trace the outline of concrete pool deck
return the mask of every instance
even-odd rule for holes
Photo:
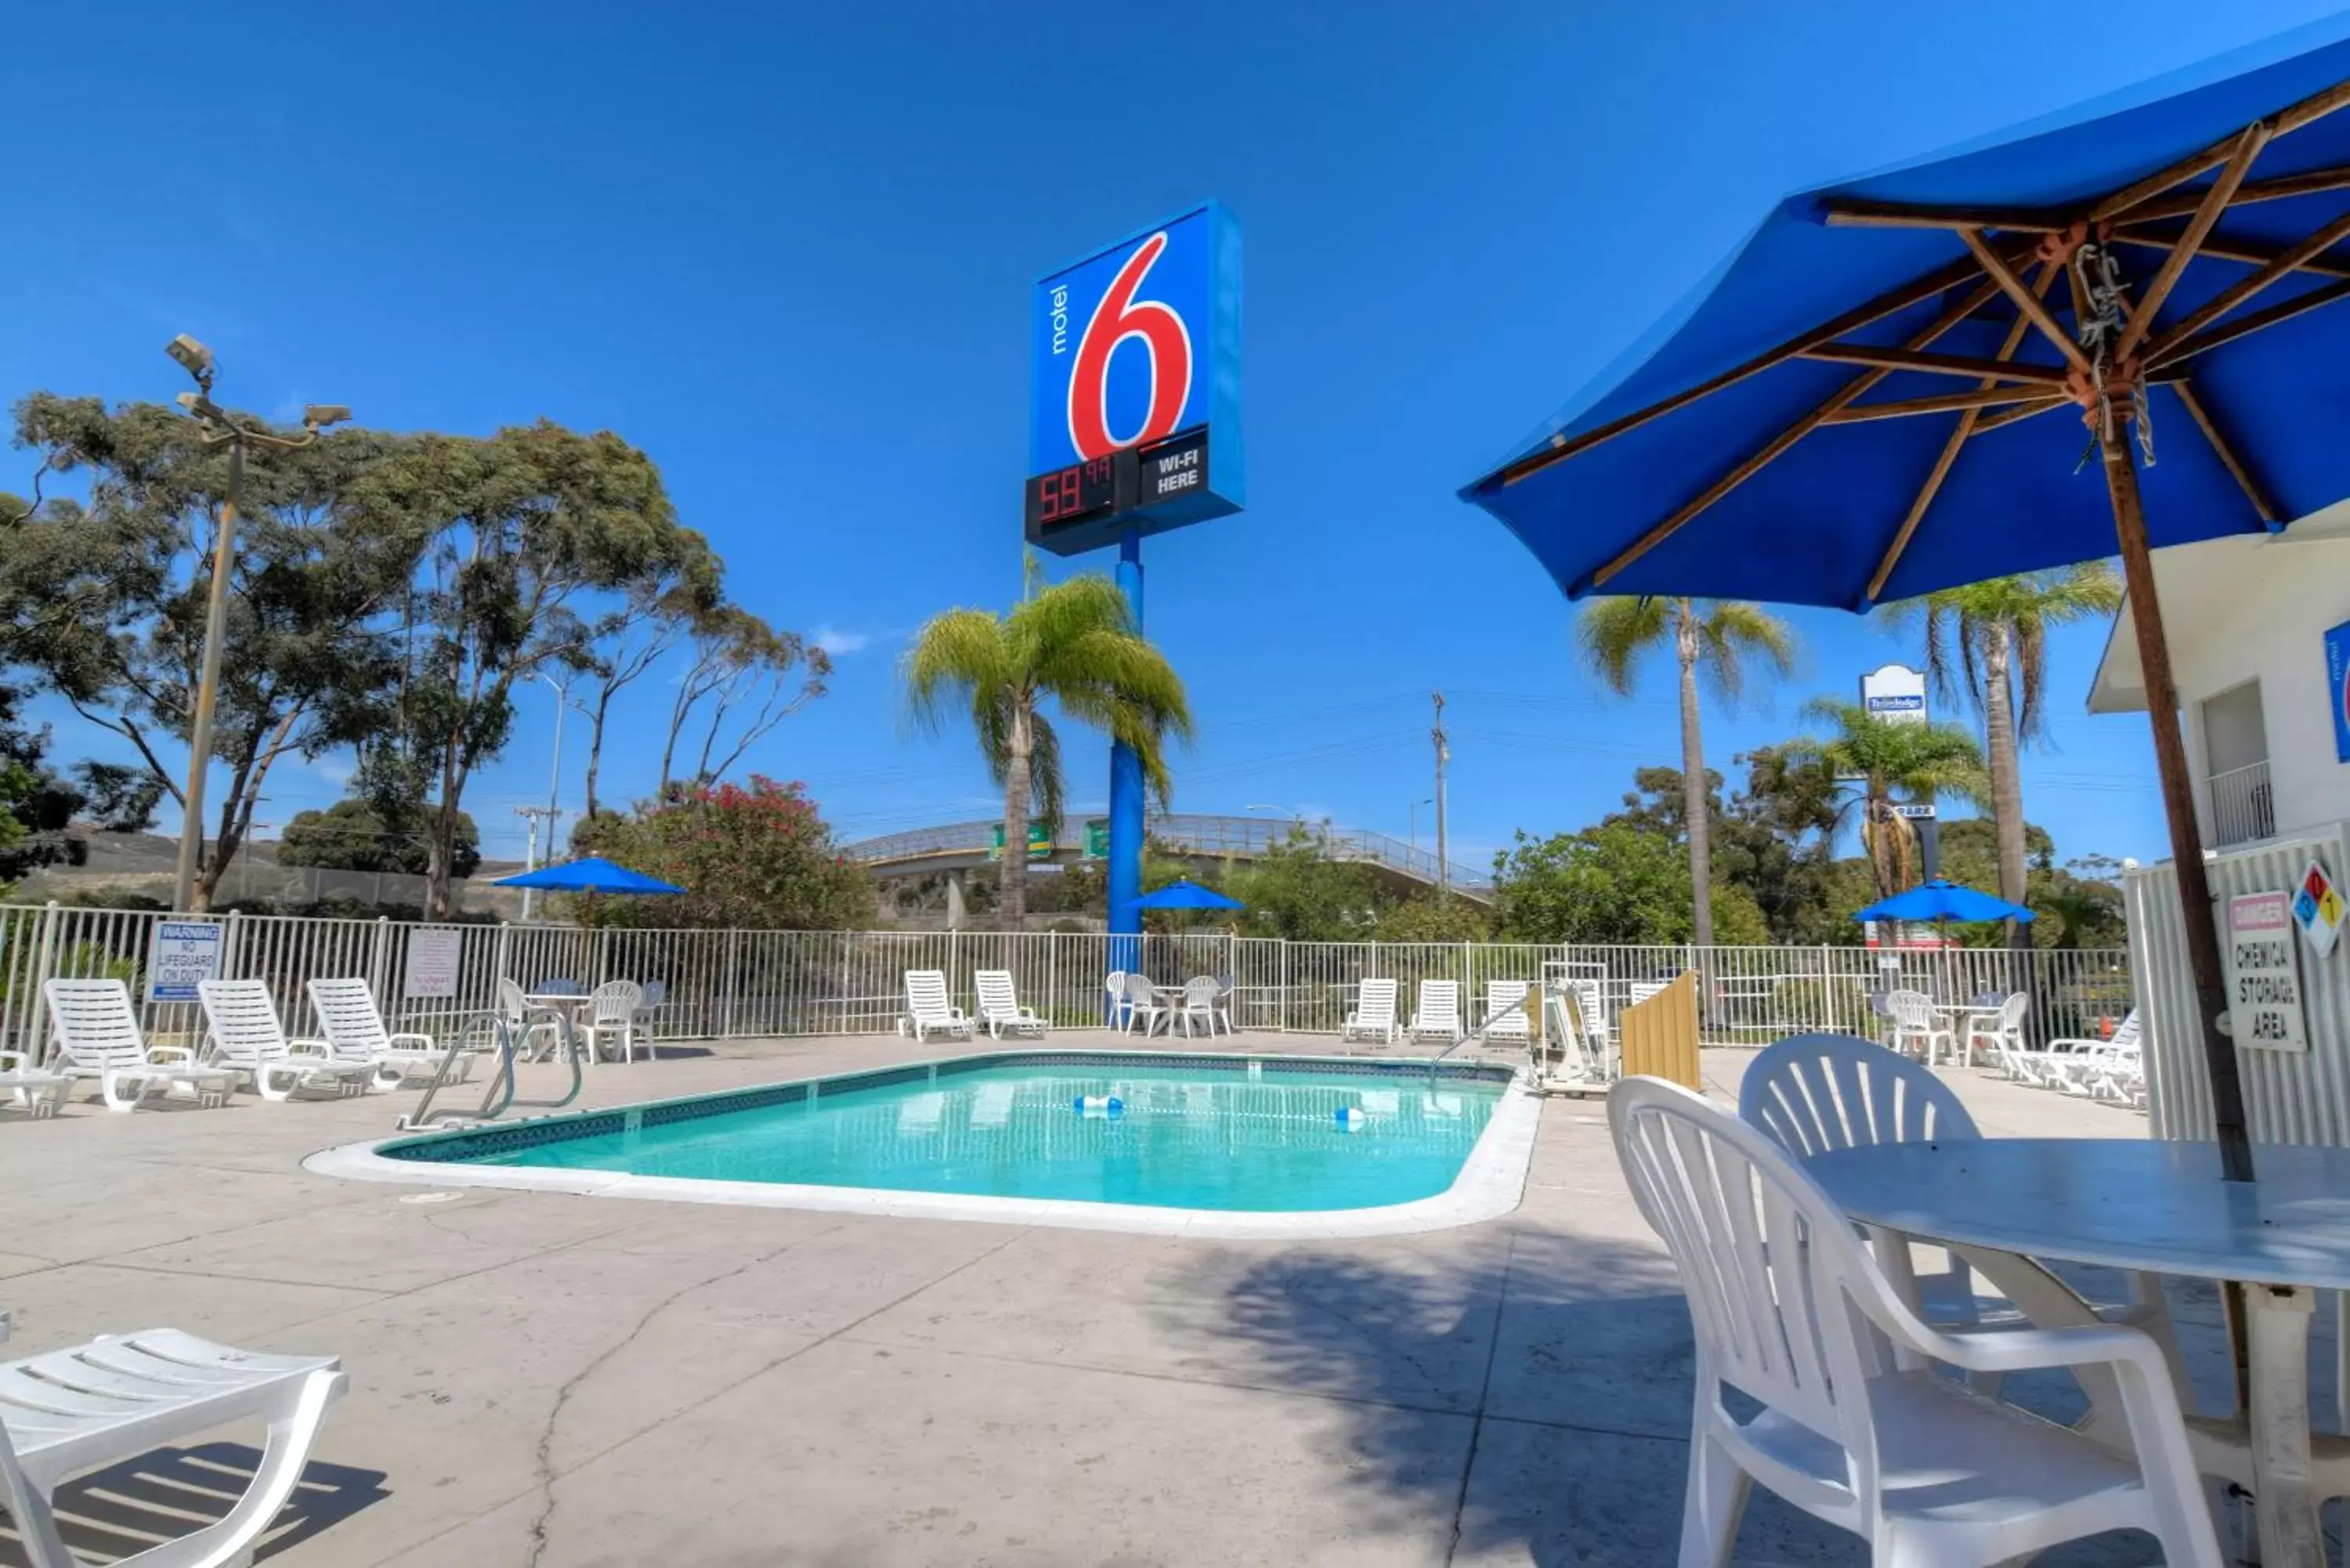
[[[54,1121],[0,1116],[0,1305],[15,1316],[8,1358],[111,1333],[167,1324],[252,1349],[339,1355],[351,1378],[269,1561],[307,1565],[896,1564],[1658,1564],[1671,1561],[1679,1516],[1690,1372],[1688,1321],[1669,1262],[1627,1196],[1596,1100],[1545,1105],[1522,1206],[1503,1219],[1427,1234],[1309,1241],[1227,1241],[488,1189],[454,1192],[336,1180],[300,1168],[313,1150],[385,1134],[416,1094],[111,1114],[81,1098]],[[873,1037],[763,1043],[590,1071],[583,1104],[609,1105],[932,1057],[940,1049]],[[169,1454],[60,1493],[63,1510],[105,1528],[68,1537],[100,1554],[127,1552],[192,1474],[215,1490],[255,1434],[228,1429],[221,1445]],[[1989,1135],[2143,1136],[2137,1115],[1960,1072],[1949,1074]],[[1857,1543],[1758,1494],[1741,1540],[1740,1563],[1861,1563]],[[2217,1308],[2207,1293],[2177,1298],[2201,1397],[2215,1407],[2229,1392]],[[2152,1562],[2150,1541],[2117,1536],[2043,1560],[2079,1564]],[[1707,1052],[1709,1085],[1731,1094],[1750,1053]],[[1326,1039],[1261,1036],[1243,1050],[1327,1052]],[[2332,1415],[2329,1313],[2314,1355]],[[524,1092],[546,1094],[562,1069],[531,1066]],[[1062,1031],[1055,1045],[1114,1038]]]

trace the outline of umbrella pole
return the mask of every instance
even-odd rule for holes
[[[2178,698],[2155,585],[2142,502],[2123,406],[2099,422],[2103,465],[2112,502],[2173,854],[2224,1178],[2234,1182],[2255,1179],[2237,1061],[2231,1039],[2223,1028],[2227,1002],[2215,917],[2178,712]]]

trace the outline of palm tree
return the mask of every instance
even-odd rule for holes
[[[1163,804],[1171,792],[1162,745],[1168,736],[1188,742],[1192,727],[1182,683],[1165,658],[1136,630],[1126,599],[1108,577],[1087,573],[1055,585],[1036,587],[1032,574],[1029,594],[1006,615],[962,607],[941,612],[920,628],[901,663],[910,714],[917,723],[935,733],[953,711],[967,711],[993,780],[1003,791],[1000,914],[1004,929],[1020,929],[1025,911],[1026,846],[1032,815],[1057,833],[1064,795],[1058,734],[1041,706],[1050,697],[1065,716],[1106,731],[1138,753],[1150,794]]]
[[[2022,800],[2019,749],[2042,733],[2046,671],[2046,632],[2053,627],[2116,612],[2122,599],[2121,587],[2109,567],[2100,562],[1955,587],[1887,607],[1887,615],[1899,624],[1923,619],[1926,661],[1938,691],[1950,701],[1963,688],[1983,722],[1998,856],[2000,897],[2016,904],[2025,902],[2027,880],[2026,821]],[[2007,938],[2011,946],[2029,947],[2029,933],[2011,920]]]
[[[1595,600],[1578,620],[1578,639],[1584,656],[1596,674],[1619,695],[1630,695],[1641,655],[1669,641],[1678,660],[1685,825],[1693,897],[1694,943],[1703,949],[1714,940],[1711,903],[1709,797],[1701,742],[1698,691],[1700,673],[1725,706],[1733,705],[1743,688],[1746,659],[1757,659],[1783,679],[1792,669],[1795,635],[1786,624],[1749,602],[1626,596]]]
[[[1805,705],[1805,719],[1835,726],[1836,732],[1825,738],[1794,740],[1786,749],[1794,755],[1825,765],[1839,783],[1838,826],[1857,815],[1859,833],[1881,898],[1903,889],[1915,882],[1917,835],[1908,821],[1893,812],[1895,793],[1921,803],[1948,798],[1972,805],[1986,793],[1981,752],[1971,735],[1956,725],[1882,719],[1857,704],[1822,699]]]

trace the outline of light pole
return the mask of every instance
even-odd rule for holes
[[[533,671],[534,678],[547,682],[556,692],[557,701],[548,804],[544,812],[547,826],[547,864],[553,864],[556,853],[556,831],[560,815],[558,804],[564,725],[568,701],[567,694],[568,681],[559,682],[544,671]],[[536,857],[537,818],[541,813],[525,807],[521,813],[531,819],[531,847],[527,857],[535,862]],[[525,888],[522,918],[526,921],[532,917],[533,890]]]
[[[1433,796],[1412,802],[1408,809],[1409,838],[1410,848],[1416,854],[1418,850],[1416,821],[1416,813],[1419,807],[1433,805]]]
[[[304,434],[297,438],[276,436],[256,426],[242,423],[210,400],[216,368],[210,349],[184,333],[168,344],[165,351],[196,380],[197,391],[180,393],[175,401],[194,418],[204,447],[230,446],[228,483],[220,511],[209,591],[201,670],[190,732],[191,757],[183,799],[183,817],[176,870],[173,909],[183,911],[192,905],[203,838],[203,799],[223,650],[225,613],[236,519],[236,507],[247,448],[253,444],[291,450],[312,444],[323,428],[349,419],[349,409],[338,405],[308,405],[304,411]]]

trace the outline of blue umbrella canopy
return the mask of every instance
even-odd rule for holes
[[[551,891],[587,892],[640,895],[682,895],[687,890],[646,876],[601,857],[587,857],[497,879],[493,885]]]
[[[1494,470],[1462,492],[1518,535],[1566,592],[1721,597],[1854,608],[1987,577],[2115,555],[2116,522],[2082,414],[2096,393],[2074,375],[2074,350],[2106,377],[2131,440],[2150,428],[2156,461],[2137,472],[2152,545],[2269,528],[2350,494],[2350,443],[2336,439],[2350,379],[2350,259],[2327,248],[2350,232],[2350,114],[2340,114],[2350,73],[2350,26],[2334,21],[2149,82],[1985,142],[1787,198],[1696,290]],[[2108,262],[2126,311],[2160,295],[2150,323],[2121,355],[2124,328],[2085,349],[2078,287],[2100,301]],[[2055,332],[2026,317],[2018,296],[2031,296]]]
[[[2149,554],[2152,547],[2280,526],[2350,494],[2350,443],[2338,439],[2350,374],[2350,57],[2348,14],[1954,151],[1794,196],[1777,205],[1700,287],[1501,465],[1461,493],[1510,526],[1567,593],[1738,597],[1857,609],[1967,582],[2120,554],[2140,654],[2224,1171],[2237,1180],[2252,1170],[2217,934]]]
[[[1246,906],[1212,889],[1186,879],[1180,879],[1143,896],[1138,902],[1138,908],[1149,909],[1242,909]]]
[[[2028,924],[2035,918],[2033,910],[1938,877],[1918,887],[1880,900],[1856,912],[1853,919],[1916,921],[1984,921],[2011,919]]]

